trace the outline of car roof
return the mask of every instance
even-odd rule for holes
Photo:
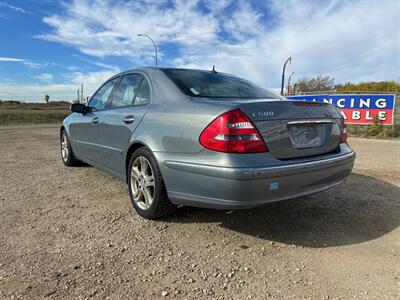
[[[144,71],[144,72],[148,71],[152,71],[159,70],[159,71],[166,70],[187,70],[205,72],[211,72],[211,70],[200,69],[188,68],[184,68],[166,67],[160,67],[142,66],[144,67],[140,67],[126,70],[115,75],[113,77],[122,75],[124,74],[133,72],[138,71]],[[228,73],[221,72],[217,72],[222,74],[226,74]]]

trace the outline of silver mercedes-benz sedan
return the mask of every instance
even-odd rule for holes
[[[168,215],[181,205],[225,209],[251,208],[271,202],[301,197],[337,186],[349,176],[353,167],[355,154],[348,145],[344,120],[336,107],[330,104],[287,100],[271,91],[229,74],[212,71],[185,69],[147,67],[127,71],[116,75],[105,82],[93,95],[87,105],[75,104],[71,106],[72,114],[64,120],[60,133],[62,159],[65,165],[70,166],[83,162],[94,166],[127,182],[133,207],[143,217],[152,219]]]

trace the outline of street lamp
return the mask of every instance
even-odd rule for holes
[[[291,57],[289,57],[285,62],[283,66],[282,76],[281,89],[281,95],[283,95],[284,83],[285,72],[287,63],[290,62],[291,64]]]
[[[291,79],[294,74],[294,72],[291,72],[293,73],[289,76],[288,81],[287,89],[288,95],[290,91],[289,92]]]
[[[156,67],[158,66],[157,59],[158,61],[157,56],[157,48],[155,43],[151,37],[145,34],[138,34],[139,37],[142,37],[143,36],[148,38],[153,44],[155,52],[155,63]]]

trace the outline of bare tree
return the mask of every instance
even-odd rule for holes
[[[333,77],[327,76],[317,75],[319,76],[311,78],[307,77],[304,77],[298,80],[297,85],[297,90],[300,92],[309,92],[326,91],[333,90],[335,85]]]

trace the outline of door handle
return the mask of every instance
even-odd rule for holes
[[[123,120],[124,123],[129,124],[134,122],[134,117],[133,115],[130,115],[126,116]]]
[[[99,118],[98,117],[94,117],[91,122],[93,123],[91,124],[97,124],[99,122]]]

